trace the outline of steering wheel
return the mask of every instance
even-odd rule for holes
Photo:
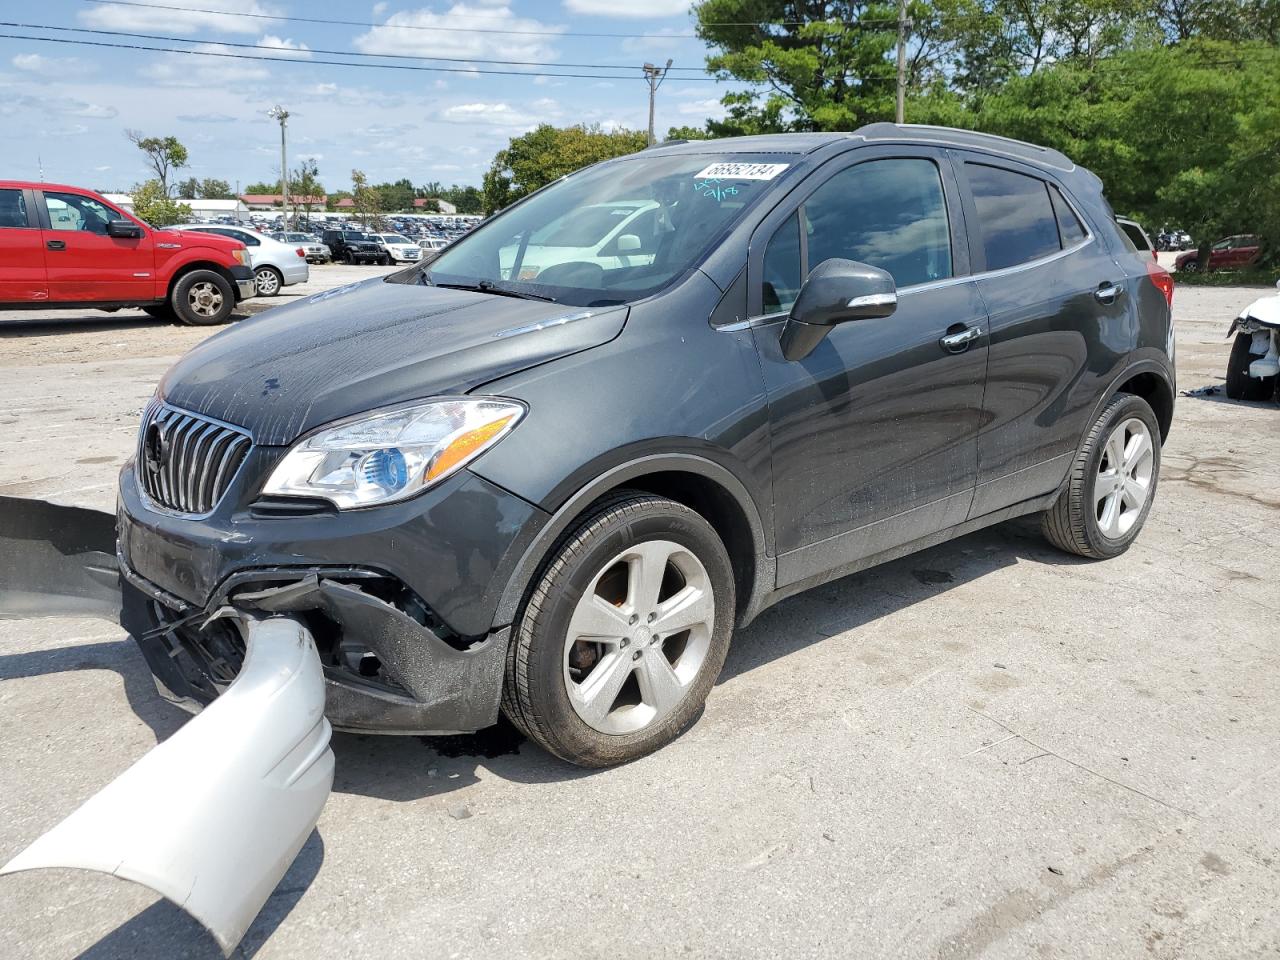
[[[540,272],[536,279],[538,283],[561,286],[589,288],[598,288],[602,286],[604,269],[600,264],[588,261],[569,261],[548,267]]]

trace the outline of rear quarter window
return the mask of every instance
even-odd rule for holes
[[[1026,263],[1058,252],[1062,247],[1048,183],[1038,178],[1009,170],[976,163],[966,163],[966,171],[977,212],[986,270],[997,270]]]

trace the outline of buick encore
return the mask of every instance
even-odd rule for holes
[[[324,661],[328,717],[340,730],[411,734],[477,731],[505,715],[537,744],[574,763],[604,767],[665,745],[695,720],[722,667],[733,631],[788,595],[1018,515],[1037,514],[1057,548],[1102,561],[1128,549],[1151,509],[1175,397],[1170,275],[1124,240],[1097,178],[1057,152],[989,134],[875,123],[850,134],[795,134],[664,145],[587,168],[534,193],[420,264],[261,314],[204,341],[167,372],[145,412],[135,457],[120,474],[119,547],[128,626],[167,697],[196,709],[230,685],[246,653],[238,618],[284,615],[304,620]],[[599,250],[572,238],[608,236]]]

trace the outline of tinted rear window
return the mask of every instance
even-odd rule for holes
[[[1057,224],[1047,184],[1040,179],[1000,168],[970,163],[966,167],[977,211],[987,270],[995,270],[1013,266],[1047,256],[1061,249]]]
[[[1050,191],[1053,207],[1057,217],[1063,247],[1070,247],[1086,238],[1087,232],[1077,216],[1055,185],[1051,186]]]

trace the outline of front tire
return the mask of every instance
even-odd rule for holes
[[[694,721],[721,670],[732,633],[735,608],[734,578],[727,552],[713,528],[700,515],[675,501],[631,490],[602,501],[560,540],[525,606],[510,642],[502,709],[518,728],[549,752],[580,766],[603,767],[634,760],[669,743]]]
[[[1110,559],[1126,551],[1139,534],[1155,497],[1160,465],[1160,430],[1153,411],[1144,399],[1132,394],[1118,394],[1107,404],[1081,445],[1066,486],[1053,506],[1042,517],[1042,532],[1051,543],[1067,552],[1094,559]]]
[[[1249,375],[1249,368],[1253,360],[1257,358],[1251,351],[1253,335],[1249,333],[1237,333],[1228,362],[1225,381],[1225,392],[1227,397],[1234,400],[1253,401],[1269,400],[1275,392],[1277,377],[1257,378]]]
[[[215,272],[204,270],[195,270],[182,276],[174,286],[171,298],[171,305],[178,319],[186,325],[214,325],[224,323],[228,320],[235,305],[235,294],[229,281]]]
[[[1199,273],[1201,266],[1198,259],[1189,260],[1179,268],[1179,272],[1190,273]]]

